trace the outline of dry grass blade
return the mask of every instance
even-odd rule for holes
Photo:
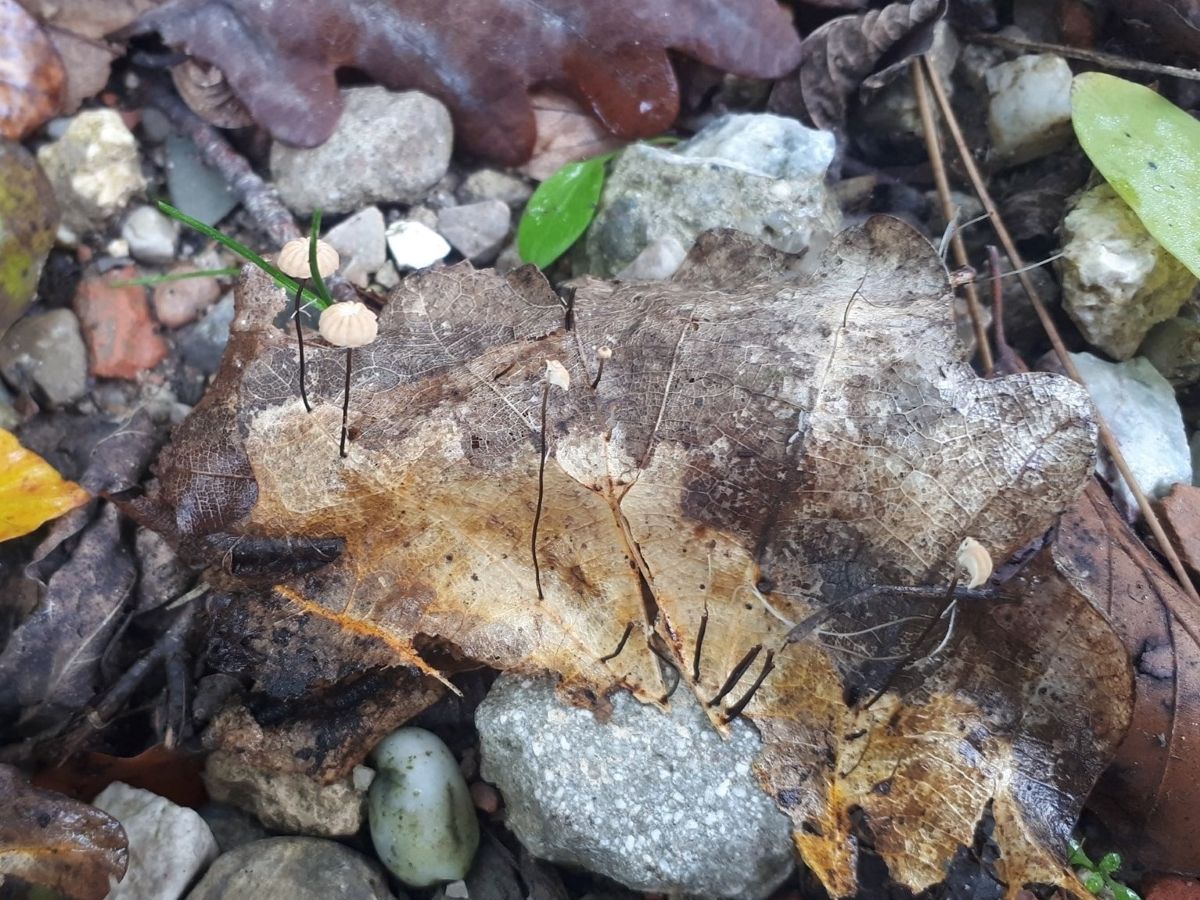
[[[1014,270],[1023,270],[1025,265],[975,163],[936,69],[923,55],[918,62],[925,74],[977,196],[986,212]],[[1147,497],[1138,484],[1112,432],[1097,410],[1096,417],[1101,441],[1135,498],[1146,523],[1189,599],[1200,606],[1200,596],[1177,553],[1164,531]],[[1028,272],[1016,271],[1017,275],[1064,369],[1070,377],[1086,389],[1086,385],[1074,363]]]
[[[951,244],[958,267],[969,267],[969,260],[961,234],[955,223],[955,210],[950,194],[950,187],[943,156],[939,134],[932,114],[922,65],[914,61],[912,65],[913,87],[917,102],[924,137],[944,217],[951,225]],[[973,282],[963,284],[968,308],[985,377],[991,377],[995,365],[983,322],[976,288]]]

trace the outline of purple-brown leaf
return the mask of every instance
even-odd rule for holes
[[[334,73],[345,66],[360,70],[391,89],[417,88],[441,99],[451,109],[458,137],[468,149],[510,165],[529,159],[537,135],[529,90],[540,85],[560,85],[590,107],[606,128],[626,140],[650,136],[669,128],[679,109],[678,85],[667,51],[675,50],[727,71],[751,77],[781,77],[800,61],[800,43],[786,11],[772,0],[608,0],[549,0],[535,5],[519,0],[471,0],[450,4],[437,0],[174,0],[143,18],[142,26],[157,29],[167,42],[219,67],[252,116],[282,142],[307,147],[318,145],[330,136],[342,109]]]

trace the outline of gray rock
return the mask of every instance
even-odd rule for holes
[[[179,806],[149,791],[114,781],[94,799],[93,805],[117,819],[125,830],[129,843],[129,862],[124,878],[107,895],[107,900],[175,900],[183,895],[190,883],[218,854],[217,844],[207,824],[194,810]]]
[[[503,245],[511,225],[511,211],[507,204],[498,200],[487,200],[471,204],[446,208],[440,211],[437,218],[437,231],[459,252],[466,258],[476,263],[486,263],[494,259]]]
[[[1155,325],[1147,335],[1139,350],[1139,355],[1148,359],[1155,368],[1176,387],[1188,387],[1200,382],[1200,321],[1185,317],[1175,317]]]
[[[224,176],[204,162],[193,142],[183,136],[171,135],[166,140],[166,164],[167,188],[173,205],[186,214],[213,227],[234,209],[240,201]]]
[[[481,740],[483,778],[496,784],[506,800],[508,826],[535,856],[592,870],[640,891],[713,897],[766,898],[793,871],[794,855],[789,821],[759,787],[750,769],[762,743],[750,725],[735,721],[730,739],[721,739],[687,690],[677,691],[668,714],[640,703],[624,692],[614,696],[611,720],[604,724],[590,712],[567,705],[556,696],[553,680],[500,676],[475,714]]]
[[[53,406],[66,405],[82,397],[87,388],[87,356],[78,321],[74,313],[67,309],[58,309],[38,315],[27,316],[13,325],[0,341],[0,371],[13,387],[32,386],[40,390],[43,399]]]
[[[306,837],[274,837],[248,843],[222,855],[210,867],[204,877],[188,895],[188,900],[267,900],[272,897],[290,900],[389,900],[393,897],[379,868],[363,856],[336,842]]]
[[[1150,236],[1131,208],[1105,183],[1082,194],[1062,224],[1064,237],[1062,266],[1063,304],[1088,342],[1120,360],[1133,355],[1152,326],[1175,315],[1197,287],[1197,278]]]
[[[668,279],[675,273],[687,255],[687,251],[678,240],[671,236],[667,236],[649,243],[629,265],[616,274],[616,279],[622,281],[651,281]]]
[[[1193,469],[1193,485],[1200,486],[1200,430],[1192,435],[1189,445],[1190,452]]]
[[[1065,59],[1053,54],[1022,55],[1014,60],[996,65],[987,72],[985,78],[989,95],[988,122],[993,152],[998,160],[1011,165],[1029,161],[1064,147],[1072,138],[1070,99],[1072,73]]]
[[[388,260],[374,273],[374,279],[377,284],[385,289],[390,290],[398,285],[401,281],[401,277],[394,262]]]
[[[341,259],[340,274],[350,282],[361,287],[366,287],[372,274],[386,262],[386,242],[384,217],[377,206],[369,206],[349,217],[327,232],[324,238],[339,254]]]
[[[252,816],[244,811],[231,806],[211,802],[198,807],[196,811],[208,825],[222,854],[249,843],[269,837],[269,832]]]
[[[1139,357],[1117,364],[1106,362],[1090,354],[1071,354],[1096,406],[1111,428],[1124,456],[1141,488],[1149,497],[1162,498],[1175,483],[1191,483],[1193,475],[1191,457],[1180,409],[1172,387],[1147,359]],[[1138,508],[1132,494],[1111,462],[1101,464],[1101,473],[1113,488],[1116,500],[1130,519],[1137,518]]]
[[[180,331],[177,344],[182,348],[183,361],[208,375],[215,374],[228,341],[231,324],[235,313],[233,292],[228,292],[211,308],[199,322]]]
[[[297,213],[308,214],[318,206],[330,213],[350,212],[375,203],[414,202],[425,196],[448,171],[453,134],[449,113],[440,102],[415,90],[396,94],[380,86],[349,88],[342,91],[344,110],[334,133],[323,145],[310,149],[292,148],[276,142],[271,149],[270,170],[284,202]]]
[[[512,206],[522,206],[531,196],[533,189],[529,183],[520,177],[494,169],[481,169],[470,174],[463,182],[459,188],[458,196],[463,203],[471,203],[486,200],[498,200]]]
[[[20,417],[12,405],[12,397],[8,390],[0,382],[0,428],[11,431],[15,429],[20,422]]]
[[[38,149],[37,158],[51,183],[61,209],[63,226],[75,237],[104,225],[125,208],[131,198],[145,189],[146,183],[142,175],[136,140],[118,113],[113,109],[101,108],[80,112],[75,116],[61,138]]]
[[[207,757],[203,778],[209,796],[215,801],[229,804],[253,814],[267,827],[281,832],[340,837],[356,834],[364,821],[365,790],[357,790],[350,776],[326,785],[303,774],[276,771],[252,766],[230,752],[216,751]]]
[[[422,269],[443,259],[451,250],[450,244],[438,233],[420,222],[408,220],[401,220],[391,224],[387,229],[387,243],[389,252],[396,266],[401,269]]]
[[[122,226],[121,235],[128,245],[129,253],[136,259],[143,262],[160,265],[167,264],[175,260],[175,249],[180,230],[179,223],[150,206],[139,206],[129,213]]]
[[[825,173],[836,151],[833,134],[809,129],[791,119],[765,114],[730,115],[717,120],[673,151],[640,143],[627,148],[617,160],[604,188],[597,216],[588,232],[585,251],[587,272],[610,277],[630,264],[650,242],[670,237],[689,249],[698,233],[716,227],[734,227],[789,253],[801,251],[814,239],[834,233],[840,222],[840,214],[825,185]]]

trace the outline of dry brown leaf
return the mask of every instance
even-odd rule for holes
[[[1200,874],[1200,684],[1200,613],[1162,566],[1124,522],[1097,481],[1092,483],[1079,501],[1063,517],[1053,555],[1057,570],[1111,620],[1135,664],[1136,696],[1132,727],[1090,802],[1113,829],[1122,851],[1148,869]]]
[[[934,24],[945,15],[946,0],[913,0],[892,3],[882,9],[838,17],[822,25],[803,39],[801,64],[795,73],[777,83],[769,100],[770,110],[808,120],[818,128],[841,131],[845,124],[848,104],[864,81],[888,54],[894,65],[897,55],[905,56],[925,51]],[[898,53],[899,45],[911,43],[902,55]]]
[[[836,604],[870,585],[946,584],[963,537],[972,536],[1001,560],[1045,530],[1080,491],[1093,467],[1095,429],[1082,388],[1044,372],[985,381],[974,376],[954,333],[949,280],[935,249],[906,225],[880,216],[836,238],[808,274],[796,274],[794,260],[733,232],[706,234],[670,283],[577,282],[569,312],[535,269],[519,269],[506,279],[462,265],[409,278],[380,316],[380,338],[355,352],[349,457],[338,456],[344,356],[331,348],[309,350],[307,390],[314,412],[303,411],[293,336],[271,324],[286,300],[265,276],[245,274],[222,371],[160,460],[160,490],[134,508],[243,599],[286,609],[299,629],[334,631],[337,660],[348,642],[438,678],[442,658],[463,659],[509,671],[559,673],[566,693],[593,700],[622,687],[655,704],[667,690],[649,639],[656,633],[720,730],[769,657],[774,667],[743,708],[765,736],[759,777],[795,821],[798,851],[835,894],[853,893],[857,861],[853,809],[867,810],[867,826],[897,881],[916,890],[937,882],[991,804],[1011,896],[1028,880],[1079,886],[1062,864],[1065,839],[1089,788],[1125,731],[1131,679],[1119,643],[1101,616],[1062,587],[1030,594],[1020,608],[962,608],[952,644],[867,706],[864,698],[891,683],[887,656],[910,644],[940,608],[884,592],[867,607]],[[824,609],[842,636],[787,643],[790,625]],[[550,388],[544,375],[551,360],[570,371],[570,388]],[[755,660],[735,690],[721,687],[751,652]],[[595,349],[612,348],[600,374]]]
[[[0,876],[15,876],[31,884],[48,886],[73,900],[101,900],[109,893],[110,885],[124,876],[128,860],[128,845],[124,830],[118,821],[100,810],[50,791],[30,786],[18,769],[0,764]]]
[[[66,78],[59,55],[37,21],[15,0],[0,0],[0,136],[12,140],[20,140],[35,130],[60,110],[64,94]]]
[[[600,155],[619,148],[623,145],[578,103],[563,94],[547,90],[531,92],[530,99],[533,106],[536,123],[536,141],[530,158],[519,170],[536,180],[544,181],[566,164]]]
[[[526,161],[535,146],[535,120],[529,90],[545,84],[562,85],[588,106],[610,131],[625,139],[648,137],[668,129],[679,111],[679,91],[667,50],[674,50],[733,73],[757,77],[780,77],[799,62],[799,40],[786,10],[773,0],[544,0],[536,4],[506,0],[382,0],[172,0],[142,19],[144,26],[160,31],[165,41],[223,70],[231,88],[257,121],[284,143],[308,147],[322,143],[332,132],[342,109],[334,71],[343,66],[358,69],[391,89],[417,88],[443,100],[455,120],[455,138],[470,150],[510,165]]]

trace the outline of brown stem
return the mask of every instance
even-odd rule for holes
[[[340,444],[339,454],[343,459],[348,455],[346,447],[348,431],[348,411],[350,398],[351,378],[353,359],[353,347],[346,347],[346,357],[344,391]]]
[[[294,303],[294,314],[299,352],[299,364],[300,392],[306,411],[311,413],[312,408],[306,393],[306,372],[304,340],[301,319],[301,302],[303,291],[307,283],[307,279],[301,279],[297,285]]]
[[[941,144],[929,101],[924,73],[919,62],[914,61],[911,67],[917,103],[926,145],[944,217],[951,231],[951,245],[958,267],[969,267],[969,260],[960,231],[955,220],[956,213],[950,194],[950,188]],[[994,366],[993,357],[984,326],[978,297],[974,283],[969,281],[962,285],[964,290],[984,376],[990,377]]]

